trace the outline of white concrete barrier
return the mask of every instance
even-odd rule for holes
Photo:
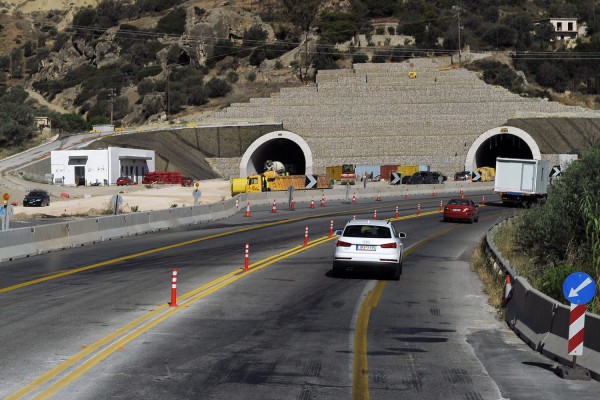
[[[71,243],[73,247],[103,241],[98,226],[97,218],[91,218],[89,219],[84,219],[67,222],[67,228]]]
[[[22,258],[38,254],[37,248],[33,240],[33,233],[32,228],[29,227],[23,228],[12,229],[4,231],[0,231],[0,262],[9,261],[15,259]]]
[[[40,225],[31,228],[33,233],[32,239],[39,253],[40,254],[52,251],[64,249],[72,247],[69,236],[67,223],[55,223],[57,224]]]

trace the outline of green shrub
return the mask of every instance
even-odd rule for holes
[[[357,53],[353,55],[352,62],[355,63],[367,63],[369,60],[369,56],[363,53]]]
[[[234,83],[238,82],[239,78],[238,74],[234,71],[228,71],[226,78],[228,82],[233,84]]]
[[[247,74],[246,79],[250,82],[254,82],[256,79],[256,73],[253,71],[252,71]]]
[[[207,82],[205,86],[207,91],[208,97],[212,98],[217,97],[222,97],[226,95],[232,89],[230,84],[224,80],[214,77]]]
[[[140,96],[143,96],[154,91],[155,89],[155,85],[153,81],[149,79],[144,79],[137,83],[137,91]]]
[[[563,264],[551,269],[545,270],[542,275],[534,284],[535,287],[543,293],[553,298],[566,304],[563,293],[563,284],[565,279],[571,274],[578,271],[578,268],[570,264]]]
[[[179,35],[183,34],[185,30],[186,16],[186,10],[183,8],[177,8],[159,20],[155,29],[156,32],[170,34]]]

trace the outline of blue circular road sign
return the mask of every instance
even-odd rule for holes
[[[580,305],[583,304],[587,304],[594,297],[596,288],[595,282],[588,274],[581,272],[575,272],[566,278],[563,284],[563,293],[565,296],[571,303]]]

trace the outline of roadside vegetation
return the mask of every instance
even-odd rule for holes
[[[573,162],[553,184],[547,201],[543,204],[530,209],[521,216],[512,219],[498,231],[494,238],[495,243],[505,259],[538,290],[559,301],[568,304],[563,294],[562,285],[566,277],[574,272],[586,272],[596,281],[596,286],[600,289],[600,201],[598,197],[600,190],[600,142],[579,160]],[[598,292],[588,307],[589,311],[600,314],[600,296]]]

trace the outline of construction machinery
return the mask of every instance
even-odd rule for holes
[[[265,173],[251,175],[246,178],[233,178],[231,181],[231,190],[232,196],[242,193],[262,192],[273,191],[284,191],[293,186],[294,190],[315,189],[320,189],[331,188],[331,180],[328,174],[318,175],[288,175],[280,162],[273,161],[273,162],[268,161],[265,165]]]
[[[341,173],[340,178],[341,184],[343,185],[347,184],[354,185],[356,184],[357,177],[356,170],[356,165],[352,164],[343,164]]]

